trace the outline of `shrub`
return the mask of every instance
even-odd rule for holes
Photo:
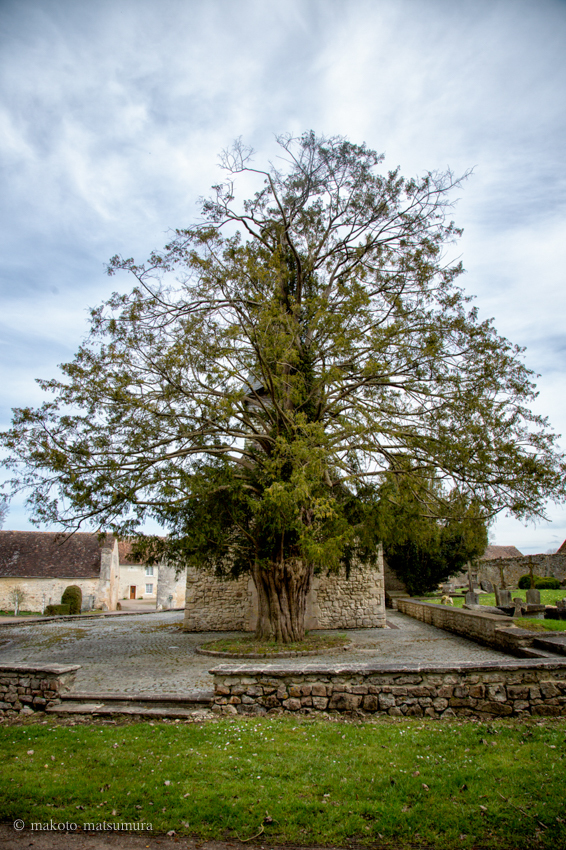
[[[82,592],[79,586],[73,585],[66,588],[62,596],[61,601],[62,605],[69,604],[71,614],[80,614],[82,605]]]
[[[543,577],[534,575],[534,583],[536,589],[558,589],[561,585],[559,580],[553,577]],[[519,580],[518,585],[519,589],[530,589],[531,585],[530,574],[525,574]]]
[[[560,581],[553,577],[543,577],[536,581],[536,589],[560,589]]]
[[[531,585],[531,578],[529,574],[524,574],[526,575],[521,576],[518,583],[518,589],[530,589]],[[538,581],[542,577],[534,575],[534,583],[536,588],[537,579]]]
[[[60,604],[58,605],[47,605],[45,609],[45,615],[48,616],[62,615],[66,615],[70,613],[70,604]]]

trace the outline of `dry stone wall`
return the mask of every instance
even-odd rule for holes
[[[444,630],[455,633],[480,643],[505,651],[519,652],[523,646],[530,646],[536,634],[515,627],[512,619],[502,613],[501,615],[438,604],[421,602],[410,598],[396,600],[398,610],[420,621]]]
[[[217,579],[213,574],[190,567],[187,569],[184,628],[187,631],[212,631],[249,630],[248,621],[253,592],[250,586],[254,583],[247,575],[233,581]]]
[[[381,551],[375,568],[362,565],[353,567],[348,578],[344,573],[315,576],[307,602],[306,629],[374,628],[385,627],[385,610],[383,566]],[[228,631],[233,630],[254,631],[257,621],[257,595],[253,581],[248,575],[235,580],[220,580],[210,573],[189,568],[187,572],[187,581],[184,628],[188,631]]]
[[[566,580],[566,554],[557,553],[555,554],[540,554],[529,556],[488,560],[480,562],[478,572],[478,580],[486,579],[496,586],[501,586],[501,566],[504,570],[505,585],[516,587],[520,577],[529,573],[530,564],[532,560],[534,574],[543,577],[554,577],[561,581]]]
[[[350,714],[442,718],[466,717],[482,719],[507,716],[566,716],[566,661],[519,661],[513,662],[493,662],[480,666],[471,664],[455,667],[410,665],[406,667],[357,665],[348,668],[340,667],[308,665],[301,669],[279,668],[274,665],[222,665],[210,671],[214,676],[215,688],[212,711],[222,714],[260,715],[264,714],[333,712]]]
[[[21,665],[0,666],[0,715],[12,716],[18,714],[30,714],[36,711],[43,711],[50,706],[60,702],[59,696],[61,692],[68,689],[74,680],[79,665]]]
[[[348,579],[344,573],[333,574],[314,578],[312,594],[312,624],[307,620],[307,628],[330,629],[340,628],[349,629],[385,627],[385,619],[383,569],[353,568]]]

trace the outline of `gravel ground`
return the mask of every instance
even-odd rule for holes
[[[209,640],[232,633],[188,633],[181,631],[183,612],[161,612],[148,615],[116,617],[84,621],[57,621],[0,627],[0,663],[44,663],[48,662],[81,664],[74,685],[75,692],[182,694],[188,691],[212,688],[211,668],[228,661],[195,654],[195,647]],[[349,650],[339,649],[309,658],[286,658],[284,666],[305,666],[305,662],[332,662],[437,663],[444,664],[479,663],[514,658],[419,622],[395,611],[388,611],[389,629],[349,630],[348,635],[354,645]]]

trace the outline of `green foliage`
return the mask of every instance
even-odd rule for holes
[[[380,537],[383,541],[386,560],[399,578],[403,580],[412,595],[419,595],[432,590],[485,551],[487,540],[486,521],[477,503],[471,502],[461,493],[454,490],[446,497],[437,483],[407,468],[406,472],[397,474],[389,473],[379,495]]]
[[[560,588],[560,581],[553,577],[541,577],[537,575],[533,575],[535,589],[556,589]],[[530,589],[531,585],[531,578],[530,574],[526,574],[521,576],[518,583],[518,587],[521,589]]]
[[[80,586],[73,585],[66,588],[62,595],[61,601],[62,605],[69,605],[69,614],[80,614],[82,606],[82,592]]]
[[[531,589],[531,578],[530,574],[526,574],[521,576],[518,582],[518,589]],[[536,587],[536,582],[540,577],[533,574],[533,578]]]
[[[70,606],[69,604],[61,604],[57,605],[51,604],[47,605],[44,612],[46,616],[67,615],[71,613]]]
[[[128,271],[136,281],[130,294],[116,294],[92,313],[91,333],[73,360],[62,365],[62,378],[39,382],[52,398],[37,409],[16,409],[12,428],[2,436],[15,489],[28,486],[34,520],[75,528],[85,523],[135,536],[145,519],[155,519],[169,530],[169,538],[140,541],[149,558],[162,554],[228,575],[258,568],[276,574],[281,564],[303,562],[312,570],[348,568],[357,557],[372,558],[382,530],[390,559],[415,587],[427,587],[462,564],[477,548],[482,522],[503,508],[520,518],[543,516],[547,497],[564,498],[565,466],[546,421],[531,411],[536,390],[519,350],[479,317],[455,282],[463,268],[448,257],[459,231],[450,219],[451,193],[460,183],[449,171],[411,179],[381,169],[382,157],[363,145],[307,134],[279,139],[284,166],[261,171],[252,165],[251,152],[238,143],[222,157],[227,179],[204,204],[201,223],[178,231],[162,252],[153,252],[145,265],[115,256],[108,272]],[[377,510],[377,500],[399,475],[417,499],[387,497],[392,509]],[[234,185],[240,174],[259,183],[254,195],[237,207]]]
[[[536,589],[556,589],[560,588],[560,581],[553,577],[543,577],[538,579],[535,583]]]

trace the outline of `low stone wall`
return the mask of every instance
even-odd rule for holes
[[[70,687],[80,666],[76,665],[34,665],[17,664],[0,666],[0,715],[30,714],[36,711],[43,711],[48,707],[59,702],[59,694]]]
[[[455,633],[480,643],[505,651],[509,651],[510,641],[507,632],[514,629],[514,623],[508,616],[478,612],[447,605],[443,605],[418,601],[411,598],[399,598],[396,603],[399,611],[423,622],[441,629]],[[532,641],[533,634],[531,632],[530,637]]]
[[[466,717],[482,719],[506,716],[566,716],[566,661],[518,661],[512,662],[492,662],[482,665],[466,664],[455,667],[410,665],[406,666],[361,664],[348,667],[309,664],[297,669],[268,665],[221,665],[210,670],[216,684],[212,711],[222,714],[260,715],[264,714],[336,712],[349,714],[441,718]]]

